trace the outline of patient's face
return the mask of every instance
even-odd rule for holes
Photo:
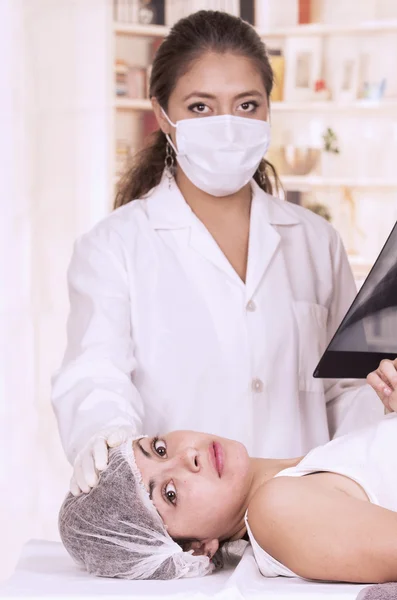
[[[236,526],[241,522],[252,478],[250,459],[244,446],[240,443],[206,434],[189,431],[178,431],[154,438],[143,438],[134,443],[134,451],[137,465],[141,472],[144,483],[158,511],[166,524],[169,534],[174,538],[191,538],[199,540],[210,538],[224,539],[231,536]]]

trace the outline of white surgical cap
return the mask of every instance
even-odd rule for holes
[[[160,516],[150,499],[135,460],[131,438],[123,445],[110,451],[108,468],[101,473],[99,483],[89,493],[75,497],[69,494],[61,507],[59,518],[59,527],[61,538],[65,547],[74,560],[89,572],[98,576],[134,579],[169,579],[200,576],[210,573],[214,568],[207,556],[195,556],[190,552],[186,552],[170,537]]]

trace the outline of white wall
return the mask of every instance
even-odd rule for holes
[[[0,330],[2,342],[0,372],[1,409],[0,464],[2,538],[10,542],[1,546],[0,577],[9,571],[24,540],[33,537],[57,537],[57,510],[67,489],[70,468],[64,459],[49,401],[51,374],[59,364],[65,344],[65,321],[67,309],[66,272],[74,239],[108,212],[112,187],[110,164],[112,147],[110,138],[112,51],[110,1],[104,0],[0,0],[1,83],[0,109],[1,121],[0,152],[3,186],[1,212],[1,296]]]
[[[29,449],[35,445],[36,417],[33,406],[34,372],[34,330],[31,300],[31,267],[32,231],[30,216],[30,197],[28,121],[26,112],[27,96],[25,81],[25,46],[23,23],[23,8],[21,0],[0,0],[0,130],[0,339],[0,528],[7,543],[2,545],[0,564],[9,569],[9,556],[17,551],[23,536],[23,529],[17,531],[10,526],[11,505],[15,514],[21,515],[24,526],[28,520],[26,496],[32,488],[32,464]],[[22,452],[27,457],[24,468],[20,460]]]

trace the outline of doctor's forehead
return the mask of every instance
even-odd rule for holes
[[[264,94],[265,90],[261,74],[257,68],[254,61],[247,57],[231,53],[217,53],[209,52],[202,55],[190,64],[187,70],[177,79],[173,94],[180,96],[184,96],[190,94],[195,91],[216,96],[221,96],[227,94],[237,95],[255,89]]]

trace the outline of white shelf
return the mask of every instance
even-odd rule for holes
[[[337,25],[331,25],[316,23],[304,25],[299,25],[295,27],[282,28],[274,31],[257,31],[263,37],[268,37],[272,38],[277,37],[312,36],[350,35],[360,35],[381,33],[388,32],[397,32],[397,19],[387,19],[389,20],[370,21],[357,24],[345,25],[341,24]]]
[[[114,22],[114,32],[117,34],[128,35],[142,37],[164,37],[168,35],[170,28],[166,26],[158,25],[148,25],[136,24],[122,23]]]
[[[370,270],[372,267],[374,263],[357,255],[349,254],[348,253],[348,258],[351,265],[356,267]]]
[[[397,180],[395,181],[385,179],[365,178],[367,179],[351,178],[326,178],[319,176],[280,176],[281,181],[285,190],[291,190],[302,191],[309,190],[313,188],[336,188],[341,187],[371,189],[397,189]]]
[[[362,35],[389,32],[397,32],[397,20],[396,19],[385,20],[365,22],[354,25],[329,25],[317,23],[292,27],[276,29],[272,31],[268,31],[258,30],[258,34],[264,38],[307,36],[355,35]],[[129,35],[144,37],[165,37],[170,31],[169,27],[161,25],[150,25],[134,24],[114,22],[113,28],[116,34]]]
[[[120,110],[141,111],[152,111],[152,106],[150,100],[146,99],[133,99],[121,97],[115,98],[115,108]]]
[[[273,102],[270,109],[274,112],[290,112],[294,111],[309,112],[315,111],[320,112],[331,112],[336,111],[345,112],[349,112],[365,110],[382,111],[393,110],[397,110],[397,99],[387,99],[382,101],[358,100],[352,102],[340,103],[332,101],[283,102]]]

